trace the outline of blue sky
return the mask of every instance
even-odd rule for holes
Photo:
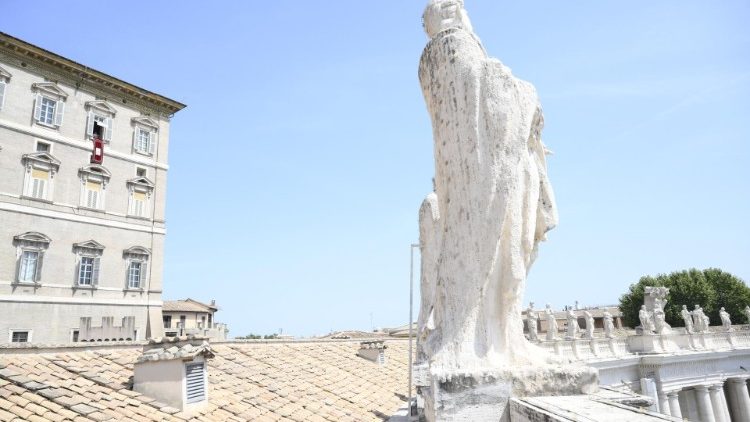
[[[426,39],[421,29],[422,0],[351,1],[183,2],[5,1],[0,18],[0,30],[189,105],[172,119],[165,266],[165,298],[215,299],[222,309],[216,319],[230,324],[231,335],[279,332],[305,336],[343,330],[402,325],[408,319],[409,244],[417,240],[417,209],[430,188],[433,171],[431,128],[417,80],[417,64]],[[750,145],[750,4],[746,1],[528,1],[466,0],[469,15],[488,52],[538,88],[545,112],[544,141],[555,154],[549,159],[549,172],[560,210],[560,225],[549,236],[529,277],[526,298],[558,308],[576,301],[588,305],[613,303],[639,276],[696,267],[719,267],[750,281]]]

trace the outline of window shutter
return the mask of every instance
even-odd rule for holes
[[[141,265],[139,277],[139,283],[138,288],[144,288],[145,281],[147,276],[147,262],[142,260]]]
[[[81,285],[82,281],[82,261],[80,256],[79,255],[76,267],[76,283],[77,285]]]
[[[89,111],[88,114],[86,130],[86,135],[89,136],[93,136],[94,119],[94,115],[92,111]]]
[[[23,254],[22,250],[19,256],[17,253],[16,266],[16,277],[15,279],[17,282],[20,281],[21,275],[21,265],[23,257]]]
[[[57,126],[61,126],[63,119],[64,106],[64,102],[62,100],[58,100],[55,109],[56,113],[55,118],[55,125]]]
[[[152,131],[149,131],[149,146],[148,144],[149,152],[150,154],[154,154],[155,150],[156,140],[156,132]]]
[[[0,109],[2,109],[4,102],[4,97],[6,84],[4,81],[0,81]]]
[[[35,102],[34,113],[34,120],[36,121],[40,121],[41,117],[41,110],[42,96],[41,94],[37,94]]]
[[[100,257],[96,257],[93,261],[92,282],[92,286],[98,285],[100,268]]]
[[[44,251],[39,251],[37,257],[36,270],[34,280],[36,282],[41,282],[42,268],[44,255]]]
[[[110,142],[112,138],[113,124],[113,118],[111,117],[107,117],[106,120],[106,126],[105,139],[103,139],[107,142]]]
[[[204,363],[186,364],[186,403],[192,403],[199,402],[205,399],[205,394]]]

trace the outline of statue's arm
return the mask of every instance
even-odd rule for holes
[[[435,328],[434,308],[435,302],[435,294],[437,286],[437,271],[436,262],[439,251],[439,244],[440,232],[439,227],[440,215],[437,194],[433,192],[427,196],[420,207],[419,218],[421,265],[421,301],[418,319],[419,332],[426,330],[431,330]]]

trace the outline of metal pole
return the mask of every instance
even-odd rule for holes
[[[410,244],[410,281],[409,304],[409,347],[408,368],[409,372],[408,377],[408,415],[412,417],[412,389],[413,366],[412,358],[413,352],[412,348],[413,330],[413,290],[414,258],[414,248],[419,246],[419,244]]]

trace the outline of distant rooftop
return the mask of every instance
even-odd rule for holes
[[[209,305],[189,298],[188,299],[173,301],[163,301],[162,311],[171,312],[216,312],[219,308],[214,304]]]
[[[133,364],[141,354],[140,348],[110,344],[91,346],[86,349],[62,347],[47,349],[42,353],[30,354],[24,349],[0,349],[0,420],[98,421],[105,420],[149,420],[168,421],[201,420],[313,421],[324,422],[384,421],[403,405],[407,380],[408,342],[394,339],[387,342],[387,364],[382,366],[357,356],[360,341],[256,341],[212,343],[211,348],[216,356],[208,362],[209,402],[198,414],[188,415],[131,390]]]

